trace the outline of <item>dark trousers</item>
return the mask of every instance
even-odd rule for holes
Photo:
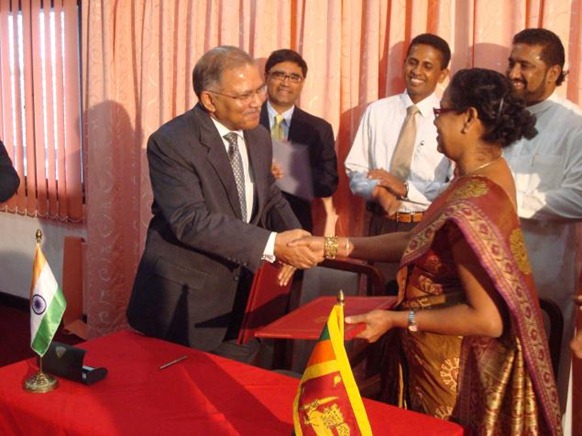
[[[238,344],[238,336],[243,321],[247,303],[254,276],[248,269],[241,268],[238,287],[228,326],[227,332],[223,341],[216,349],[210,351],[211,353],[247,364],[252,364],[257,356],[260,348],[260,343],[256,338],[245,344]]]
[[[211,351],[211,353],[240,362],[248,364],[253,364],[259,352],[261,345],[257,339],[253,339],[245,344],[238,344],[236,339],[229,339],[231,340],[226,340],[219,345],[219,347]]]

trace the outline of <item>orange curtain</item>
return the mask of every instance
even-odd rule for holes
[[[82,166],[80,132],[80,91],[79,68],[80,60],[79,41],[78,8],[76,0],[60,0],[54,1],[28,0],[19,2],[0,0],[0,54],[2,74],[0,92],[2,107],[0,114],[0,136],[3,140],[21,177],[21,185],[18,192],[3,209],[25,215],[43,217],[65,221],[78,222],[83,220]]]
[[[88,321],[93,335],[100,335],[126,326],[124,313],[150,218],[151,195],[145,151],[147,137],[163,123],[192,107],[196,101],[191,85],[191,73],[197,59],[207,50],[219,44],[228,44],[242,47],[262,63],[272,50],[287,47],[300,51],[310,67],[300,102],[302,108],[328,120],[334,126],[341,184],[333,198],[339,215],[338,234],[357,234],[363,231],[363,203],[350,193],[343,165],[363,111],[370,102],[403,90],[401,71],[406,48],[411,38],[422,32],[437,33],[448,41],[453,52],[452,71],[477,65],[504,72],[513,34],[527,27],[545,27],[557,33],[564,43],[570,76],[559,92],[582,106],[582,0],[465,0],[371,0],[363,1],[341,0],[132,0],[83,0],[83,6],[83,98],[88,167],[87,180],[87,303]]]
[[[451,0],[370,1],[358,2],[347,0],[242,0],[173,1],[149,0],[85,0],[83,4],[82,72],[84,115],[88,166],[87,181],[89,273],[88,290],[90,321],[99,334],[121,327],[124,321],[123,313],[149,222],[151,198],[145,152],[147,137],[164,122],[192,107],[196,100],[191,87],[191,72],[196,61],[206,50],[220,44],[237,45],[248,51],[262,63],[273,49],[289,47],[301,52],[310,67],[300,103],[301,107],[330,121],[337,135],[336,146],[340,164],[340,186],[334,198],[340,216],[338,234],[355,234],[362,231],[362,203],[350,194],[343,165],[362,112],[371,101],[402,91],[401,68],[407,44],[416,34],[427,31],[437,33],[449,41],[453,52],[452,71],[471,66],[484,66],[501,71],[505,69],[512,35],[526,27],[544,26],[556,32],[566,47],[570,75],[559,91],[578,104],[582,104],[582,37],[580,31],[582,0],[567,2],[560,0],[470,0],[463,2]]]

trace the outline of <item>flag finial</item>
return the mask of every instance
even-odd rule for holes
[[[40,244],[43,236],[42,231],[39,229],[38,228],[35,234],[37,244]]]
[[[338,292],[337,300],[337,304],[341,306],[343,306],[345,302],[345,298],[344,295],[343,290],[340,289]]]

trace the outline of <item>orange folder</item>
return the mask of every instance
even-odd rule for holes
[[[333,296],[322,296],[311,301],[255,332],[255,337],[268,338],[299,339],[317,340],[319,338],[333,306],[337,302],[337,298]],[[388,309],[396,305],[397,297],[391,296],[370,297],[364,296],[346,296],[344,306],[344,316],[362,314],[377,309]],[[344,332],[346,340],[350,340],[365,328],[364,324],[345,324]]]

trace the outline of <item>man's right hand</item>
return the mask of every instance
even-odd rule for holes
[[[298,247],[293,247],[287,246],[290,242],[306,236],[310,236],[310,233],[301,229],[296,229],[287,231],[276,234],[274,254],[279,261],[290,265],[296,268],[304,269],[313,267],[323,260],[323,258],[306,247],[302,246]]]
[[[278,180],[284,177],[284,172],[282,167],[280,164],[273,160],[272,164],[271,165],[271,172],[275,179]]]

